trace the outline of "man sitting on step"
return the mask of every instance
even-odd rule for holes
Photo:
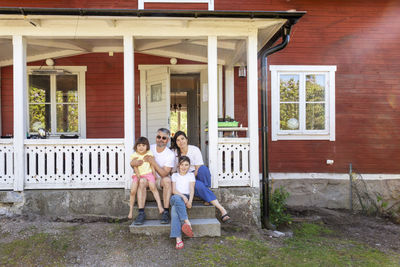
[[[156,171],[157,177],[156,183],[159,190],[163,189],[163,200],[164,210],[161,221],[162,224],[168,224],[170,219],[169,212],[169,207],[172,188],[170,173],[174,165],[175,155],[167,146],[170,139],[170,131],[164,127],[157,130],[156,144],[151,145],[150,149],[155,157],[147,156],[143,159],[148,162],[149,162]],[[144,210],[146,199],[146,190],[149,185],[147,179],[140,179],[137,194],[137,201],[139,209],[139,213],[134,223],[136,225],[142,225],[145,220],[145,214]],[[131,167],[137,167],[144,163],[142,160],[133,159],[131,162]]]

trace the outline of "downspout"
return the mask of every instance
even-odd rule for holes
[[[262,212],[261,210],[262,218],[262,227],[270,229],[276,227],[269,222],[269,183],[268,148],[268,106],[267,83],[267,58],[268,56],[285,48],[290,40],[291,27],[297,22],[295,21],[288,21],[274,37],[262,48],[258,54],[261,59],[261,119],[262,141]],[[274,47],[270,47],[280,38],[278,37],[282,37],[282,42]]]

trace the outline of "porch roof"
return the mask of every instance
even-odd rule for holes
[[[207,63],[207,35],[213,35],[218,36],[218,64],[230,66],[245,65],[247,60],[246,55],[246,37],[250,31],[256,31],[258,38],[258,50],[265,46],[271,38],[285,24],[294,25],[306,12],[286,11],[212,11],[190,10],[145,10],[123,9],[37,8],[0,7],[0,38],[0,66],[12,65],[12,52],[11,35],[25,35],[28,40],[27,63],[48,58],[56,58],[96,52],[123,52],[122,35],[133,35],[135,39],[135,52],[152,55],[168,57],[173,57]]]

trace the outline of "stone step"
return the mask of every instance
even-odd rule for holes
[[[211,236],[209,237],[221,236],[221,226],[219,221],[215,218],[193,219],[189,217],[193,229],[194,237]],[[170,235],[170,224],[161,224],[159,220],[146,220],[143,225],[134,225],[133,222],[130,226],[130,232],[136,234],[157,235],[166,234]]]
[[[193,202],[192,208],[191,209],[187,209],[189,219],[190,218],[196,219],[203,218],[215,218],[215,207],[213,206],[204,206],[202,202]],[[146,218],[146,219],[151,220],[160,220],[161,218],[156,202],[146,202],[145,208]],[[138,211],[137,205],[136,203],[133,212],[133,218],[136,218]]]
[[[146,202],[151,201],[155,201],[155,199],[153,193],[149,190],[147,190],[146,197]],[[130,190],[125,190],[125,202],[126,200],[129,204],[130,196]],[[163,192],[161,189],[161,191],[159,190],[160,199],[163,200]],[[194,197],[194,201],[204,201],[197,197]],[[137,195],[136,197],[136,202],[137,200]]]

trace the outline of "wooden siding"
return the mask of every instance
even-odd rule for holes
[[[91,53],[83,55],[56,59],[56,66],[87,66],[86,79],[86,118],[87,138],[123,138],[124,132],[124,122],[123,78],[123,53],[114,53],[114,56],[109,56],[108,53]],[[12,66],[1,68],[2,106],[2,135],[13,134],[13,93]],[[136,53],[135,60],[135,137],[140,136],[140,112],[138,104],[138,97],[140,94],[140,73],[138,69],[138,64],[169,64],[170,58],[152,56]],[[196,62],[179,59],[177,64],[199,64]],[[39,66],[45,63],[42,61],[28,64]]]

